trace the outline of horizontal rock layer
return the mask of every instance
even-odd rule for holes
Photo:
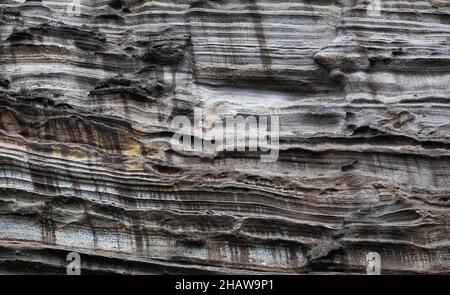
[[[380,16],[368,13],[369,1],[207,0],[181,0],[159,1],[137,0],[25,1],[1,0],[0,10],[0,271],[8,273],[65,273],[67,252],[76,251],[82,255],[82,273],[365,273],[367,252],[378,252],[382,260],[382,273],[450,273],[450,7],[447,0],[382,0]],[[176,131],[170,124],[175,115],[193,116],[195,107],[214,115],[274,115],[280,117],[280,158],[274,162],[262,162],[257,152],[220,152],[213,155],[191,150],[176,151],[169,142]]]

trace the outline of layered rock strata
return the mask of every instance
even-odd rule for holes
[[[450,273],[450,8],[448,0],[382,0],[379,15],[367,13],[371,1],[247,0],[128,0],[34,1],[0,0],[0,271],[7,273],[66,273],[66,254],[73,251],[82,254],[82,273],[160,274],[165,273],[366,273],[366,253],[377,252],[382,258],[382,273]],[[280,117],[279,160],[262,163],[259,153],[230,151],[208,154],[198,151],[174,149],[170,139],[176,132],[170,122],[180,114],[192,119],[196,108],[220,117],[231,115]]]

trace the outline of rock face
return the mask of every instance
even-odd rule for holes
[[[368,252],[380,253],[382,273],[450,273],[450,2],[446,0],[403,0],[381,1],[381,11],[370,11],[371,1],[247,0],[128,0],[34,1],[0,0],[0,271],[12,273],[34,272],[66,273],[66,255],[73,251],[81,253],[82,273],[365,273]],[[174,149],[170,141],[176,131],[171,125],[172,119],[180,114],[192,119],[195,107],[214,115],[271,115],[280,117],[279,160],[263,163],[256,152],[222,151],[211,155],[200,151]]]

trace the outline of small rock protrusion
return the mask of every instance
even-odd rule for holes
[[[0,86],[4,88],[9,88],[10,86],[10,81],[7,79],[1,76],[0,77]]]
[[[344,172],[350,171],[350,170],[354,169],[356,165],[357,165],[359,161],[357,160],[352,160],[352,161],[345,164],[341,167],[341,171]]]
[[[187,46],[186,42],[182,41],[171,41],[169,42],[157,42],[151,45],[149,49],[146,52],[143,57],[144,61],[155,64],[164,65],[176,65],[182,62],[183,58],[184,60],[186,46]]]
[[[343,249],[342,245],[336,242],[331,242],[331,243],[323,245],[319,245],[313,248],[307,253],[306,257],[308,261],[313,262],[329,256],[342,250]]]
[[[30,41],[34,40],[34,36],[31,32],[29,28],[19,28],[15,27],[14,26],[13,31],[9,37],[5,40],[12,42],[29,41]]]

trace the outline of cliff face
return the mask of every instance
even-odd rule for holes
[[[370,1],[206,0],[177,0],[159,1],[137,0],[26,1],[0,0],[0,271],[5,272],[65,272],[67,252],[81,253],[83,273],[236,273],[263,272],[288,273],[365,273],[367,252],[378,252],[382,258],[382,273],[450,273],[450,6],[447,0],[394,0],[381,2],[381,12],[369,13]],[[178,114],[193,118],[195,107],[214,115],[277,115],[280,119],[279,160],[263,163],[257,153],[225,151],[210,154],[199,151],[173,149],[171,138],[176,131],[170,124]]]

